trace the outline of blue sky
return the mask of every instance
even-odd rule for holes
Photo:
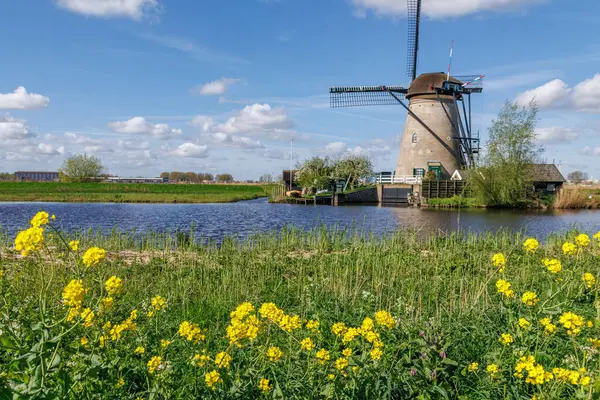
[[[290,165],[290,139],[294,140],[293,162],[315,155],[369,154],[378,170],[393,170],[406,114],[400,106],[329,109],[328,86],[334,85],[406,84],[406,0],[24,0],[4,2],[0,34],[4,39],[0,78],[0,171],[57,169],[68,155],[85,152],[101,157],[109,173],[125,176],[157,176],[161,171],[230,172],[238,179],[256,179],[264,173],[278,174]],[[547,161],[555,160],[564,173],[580,168],[600,178],[600,47],[595,16],[600,14],[600,3],[590,0],[579,1],[576,9],[559,0],[424,0],[418,72],[446,71],[451,40],[455,41],[452,72],[456,74],[486,74],[484,93],[474,101],[475,125],[485,141],[487,128],[505,99],[526,102],[534,96],[541,107],[538,139],[545,145]]]

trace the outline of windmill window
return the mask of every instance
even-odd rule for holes
[[[413,133],[412,136],[412,143],[417,143],[417,133]]]

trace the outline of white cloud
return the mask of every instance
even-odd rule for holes
[[[205,145],[198,145],[188,142],[186,142],[178,147],[178,148],[171,152],[172,155],[180,157],[199,158],[206,158],[209,156],[208,151],[208,147]]]
[[[138,20],[149,12],[157,11],[160,3],[156,0],[57,0],[58,6],[78,14],[97,17],[126,17]]]
[[[542,128],[537,128],[535,131],[537,141],[543,144],[555,144],[569,142],[579,138],[580,132],[574,129],[557,126],[552,127]]]
[[[83,135],[79,135],[75,133],[71,132],[65,132],[63,136],[67,140],[69,144],[86,145],[90,145],[97,144],[100,142],[97,140],[95,140],[87,136]]]
[[[48,97],[35,93],[28,93],[25,87],[20,86],[11,93],[0,93],[0,109],[33,109],[46,108],[50,100]]]
[[[357,146],[350,148],[347,147],[346,143],[342,142],[334,142],[327,144],[321,152],[322,153],[327,156],[334,157],[340,157],[348,154],[362,156],[367,156],[373,159],[377,157],[389,155],[391,152],[391,148],[386,140],[382,139],[374,139],[361,146]]]
[[[519,105],[524,106],[528,105],[533,99],[540,108],[549,108],[567,100],[571,90],[565,82],[559,79],[554,79],[534,89],[528,90],[518,95],[515,100]]]
[[[296,133],[290,130],[294,125],[284,108],[280,107],[273,108],[268,104],[260,104],[256,104],[250,105],[239,111],[222,123],[217,123],[213,118],[206,116],[196,116],[189,124],[199,128],[202,134],[210,134],[211,141],[226,142],[231,141],[230,136],[239,135],[262,137],[272,140],[287,140],[297,137]]]
[[[117,133],[147,135],[159,139],[171,139],[182,135],[182,130],[180,129],[171,128],[166,124],[149,124],[144,117],[134,117],[126,121],[120,121],[110,122],[108,125],[110,129]]]
[[[231,140],[234,146],[239,147],[245,149],[252,149],[261,148],[265,147],[261,144],[261,142],[257,140],[253,140],[251,137],[238,136],[235,135],[231,137]]]
[[[0,116],[0,139],[7,140],[22,140],[36,136],[30,130],[25,120],[18,120],[13,118],[8,114],[4,116]]]
[[[583,148],[580,153],[584,155],[593,156],[600,156],[600,147],[596,147],[594,148],[587,146]]]
[[[333,142],[328,144],[327,144],[322,152],[327,156],[334,157],[340,156],[346,152],[347,148],[347,147],[346,143],[342,142]]]
[[[48,155],[60,155],[64,154],[64,146],[60,146],[55,148],[53,145],[44,143],[39,143],[37,147],[37,151],[41,154]]]
[[[422,11],[423,15],[435,19],[439,18],[456,17],[488,11],[509,11],[544,2],[544,0],[456,0],[452,1],[446,0],[423,0]],[[402,0],[351,0],[355,7],[357,16],[362,17],[366,16],[367,11],[371,11],[380,16],[403,17],[407,15],[407,8],[406,1]]]
[[[230,86],[242,82],[242,79],[230,78],[222,78],[217,80],[203,84],[191,89],[191,93],[197,95],[222,95],[228,90]]]
[[[573,90],[571,99],[572,105],[576,110],[583,112],[600,113],[600,96],[597,94],[600,93],[600,74],[596,74],[593,78],[585,80],[576,85]]]

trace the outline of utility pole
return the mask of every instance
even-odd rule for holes
[[[290,139],[290,169],[289,173],[290,179],[290,191],[292,190],[293,182],[293,139]]]

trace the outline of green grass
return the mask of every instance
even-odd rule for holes
[[[72,237],[81,240],[80,247],[100,246],[108,251],[107,261],[89,269],[74,266],[82,254],[67,254],[57,237],[48,238],[45,251],[22,260],[10,252],[11,237],[0,237],[2,279],[0,283],[0,331],[17,328],[18,350],[4,338],[0,350],[0,396],[25,378],[33,380],[42,358],[47,360],[45,380],[28,385],[56,394],[69,387],[63,398],[258,398],[257,379],[265,375],[275,386],[271,394],[283,398],[401,398],[528,399],[537,393],[539,398],[590,398],[600,387],[563,384],[530,385],[512,375],[520,354],[532,354],[548,371],[555,367],[577,369],[584,366],[595,374],[600,368],[598,352],[589,351],[586,337],[600,337],[600,328],[587,328],[576,338],[567,335],[557,319],[564,311],[572,311],[589,320],[599,319],[598,288],[587,290],[580,279],[585,271],[600,276],[598,243],[571,257],[560,252],[564,237],[550,237],[535,254],[526,254],[522,247],[524,236],[507,232],[423,237],[403,230],[383,238],[364,236],[360,232],[286,229],[281,232],[255,235],[244,242],[228,238],[221,244],[198,244],[194,235],[149,233],[137,236],[116,232],[106,235],[88,230]],[[80,276],[88,288],[90,308],[102,295],[102,283],[112,274],[124,279],[124,294],[116,297],[114,310],[98,319],[115,323],[126,319],[132,309],[138,309],[138,329],[100,349],[98,343],[101,322],[87,328],[60,321],[66,311],[60,304],[61,291],[70,280]],[[305,332],[288,335],[276,327],[264,328],[255,344],[239,349],[228,345],[224,337],[230,311],[246,300],[258,307],[263,302],[274,302],[287,313],[321,320],[321,334]],[[359,326],[364,317],[384,308],[395,316],[399,325],[391,331],[381,330],[385,354],[380,362],[372,362],[362,344],[353,344],[352,365],[360,365],[360,374],[341,376],[332,365],[343,347],[329,330],[334,321],[343,321],[350,326]],[[203,376],[215,366],[190,367],[190,357],[204,349],[214,357],[217,351],[228,351],[233,357],[232,368],[220,370],[224,380],[215,391],[207,389]],[[321,367],[313,357],[300,352],[298,340],[307,335],[333,352],[331,363]],[[194,321],[207,330],[207,344],[192,345],[177,335],[177,327],[182,320]],[[144,317],[151,298],[159,294],[168,298],[168,309],[157,321]],[[146,362],[158,353],[171,363],[172,371],[159,375],[147,374]],[[518,297],[504,302],[494,286],[500,277],[510,281]],[[284,348],[285,358],[279,364],[264,361],[264,350],[272,344]],[[564,271],[552,276],[539,261],[546,256],[561,259]],[[502,251],[508,259],[506,272],[500,275],[491,264],[491,254]],[[557,333],[546,337],[536,321],[548,315],[558,327]],[[542,301],[535,307],[526,307],[518,298],[525,291],[535,291]],[[506,348],[497,342],[501,333],[513,333],[516,343]],[[498,363],[501,373],[491,380],[483,369],[490,363]],[[533,325],[526,332],[516,327],[517,318],[526,317]],[[64,361],[51,369],[48,358],[56,351]],[[464,371],[470,362],[479,362],[481,371],[477,374]],[[81,336],[90,337],[90,347],[83,349],[77,343]],[[143,345],[148,351],[143,357],[133,355],[133,348]],[[170,339],[174,343],[166,350],[160,348],[159,339]],[[47,351],[29,350],[42,341]],[[122,388],[114,388],[121,376],[127,384]],[[35,326],[43,314],[47,327]],[[325,376],[331,372],[337,377],[332,382]],[[566,235],[572,242],[575,233]]]
[[[96,183],[51,183],[29,182],[0,182],[0,201],[39,201],[62,202],[107,202],[130,203],[198,203],[229,202],[254,199],[267,196],[268,186],[255,185],[187,184],[118,184]]]
[[[427,205],[439,207],[451,207],[455,208],[459,207],[464,208],[472,208],[481,206],[475,198],[471,198],[459,196],[454,196],[450,198],[433,198],[427,199]]]

